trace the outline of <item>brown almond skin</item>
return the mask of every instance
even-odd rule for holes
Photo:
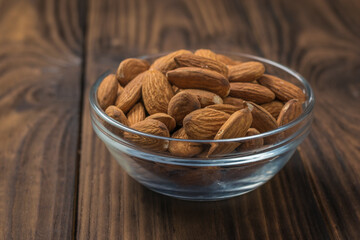
[[[126,85],[123,91],[118,97],[116,101],[115,105],[119,108],[125,113],[126,113],[140,100],[141,96],[141,91],[144,78],[144,73],[141,73]]]
[[[211,146],[210,144],[202,144],[203,149],[204,150],[195,156],[198,158],[208,158],[209,156],[208,157],[209,150]]]
[[[298,99],[301,103],[305,102],[306,98],[305,94],[303,92],[300,88],[293,84],[277,77],[271,75],[265,74],[262,77],[257,80],[260,84],[268,88],[273,92],[274,92],[277,98],[284,102],[286,102],[292,99]]]
[[[192,54],[183,54],[179,56],[176,56],[174,59],[178,67],[195,67],[202,68],[210,70],[215,71],[227,77],[228,73],[228,69],[226,65],[218,61],[213,60],[205,57],[199,56]]]
[[[252,123],[252,115],[249,109],[245,108],[234,113],[229,118],[218,131],[214,139],[216,140],[223,139],[237,138],[245,136]],[[241,143],[235,142],[229,143],[211,143],[211,147],[208,155],[210,156],[230,153],[236,149]]]
[[[114,104],[117,96],[118,86],[118,84],[114,74],[109,74],[108,76],[104,78],[102,82],[100,84],[97,91],[97,100],[101,108],[104,110],[109,106]]]
[[[129,126],[130,126],[136,123],[144,120],[146,116],[146,114],[144,106],[140,101],[139,103],[135,104],[130,110],[127,114],[127,117],[129,122]]]
[[[176,68],[176,64],[174,58],[175,57],[184,54],[192,54],[192,52],[187,50],[182,49],[169,53],[169,54],[159,58],[155,60],[151,66],[151,68],[155,69],[163,73],[164,75],[168,71]]]
[[[247,106],[245,101],[243,99],[231,97],[226,97],[223,99],[223,103],[226,104],[228,104],[240,107],[244,106],[245,107]]]
[[[251,61],[252,62],[246,62],[229,67],[228,80],[231,82],[251,82],[256,80],[261,77],[264,73],[265,72],[265,68],[263,64],[259,62],[255,62]]]
[[[243,109],[248,106],[247,105],[237,106],[232,105],[228,104],[217,104],[213,105],[210,105],[205,108],[207,108],[216,109],[214,110],[222,111],[231,115],[232,114],[242,109]]]
[[[234,65],[238,64],[238,63],[229,57],[226,56],[221,54],[216,54],[216,59],[217,61],[222,63],[226,65]]]
[[[184,89],[180,91],[182,92],[186,92],[191,94],[197,97],[200,103],[202,108],[208,106],[208,105],[219,104],[223,103],[223,101],[221,97],[214,93],[209,91],[197,89]]]
[[[237,82],[233,82],[231,83],[230,84],[230,96],[239,98],[256,103],[257,104],[261,104],[273,101],[275,98],[275,94],[269,89],[265,87],[258,84],[250,83]]]
[[[277,124],[280,126],[282,126],[289,123],[294,120],[301,115],[302,111],[302,105],[298,99],[293,99],[289,101],[283,106],[283,107],[279,115],[277,120]]]
[[[119,82],[122,86],[126,86],[129,82],[139,74],[145,71],[149,68],[150,64],[147,61],[139,59],[133,58],[129,58],[124,60],[120,63],[116,73],[116,77]]]
[[[198,143],[185,142],[172,140],[169,144],[168,150],[172,155],[182,157],[192,157],[202,152],[203,150],[202,144]],[[171,137],[173,138],[184,139],[189,139],[184,129],[185,128],[180,128],[180,129],[173,133]]]
[[[170,100],[167,113],[175,119],[177,125],[182,125],[182,122],[185,116],[195,110],[199,109],[201,106],[199,101],[197,97],[187,92],[181,92],[177,94]]]
[[[230,89],[230,85],[227,79],[221,74],[214,71],[209,70],[200,68],[190,67],[183,67],[185,68],[180,68],[167,72],[167,76],[170,83],[182,89],[201,89],[209,91],[215,93],[221,97],[226,97],[229,93]]]
[[[228,114],[214,109],[202,108],[204,109],[199,109],[192,112],[185,117],[183,121],[183,125],[186,133],[190,139],[213,139],[220,128],[227,120],[231,116]]]
[[[208,49],[200,49],[196,50],[194,54],[198,56],[200,56],[215,60],[217,60],[217,54],[212,51]]]
[[[174,85],[172,85],[172,87],[174,94],[176,94],[181,90],[179,88]]]
[[[172,164],[156,163],[153,168],[151,172],[157,175],[163,179],[167,179],[173,183],[177,185],[182,186],[201,187],[210,185],[219,180],[221,176],[221,171],[220,173],[219,167],[212,166],[208,167],[203,166],[199,167],[184,166]]]
[[[107,108],[105,111],[106,114],[110,117],[123,124],[127,126],[129,126],[129,122],[127,118],[123,112],[122,110],[117,107],[113,105],[112,105],[108,107]]]
[[[152,119],[157,120],[165,124],[170,132],[171,132],[175,129],[176,125],[176,123],[175,119],[171,116],[167,114],[163,113],[156,113],[154,114],[149,116],[145,119]]]
[[[260,106],[254,103],[249,102],[251,103],[248,103],[250,109],[253,117],[253,121],[251,126],[252,128],[256,128],[258,131],[262,133],[276,129],[278,125],[275,119],[270,113]]]
[[[274,100],[274,101],[267,103],[259,105],[264,108],[266,110],[276,119],[279,115],[280,112],[284,105],[284,103],[277,100]]]
[[[237,149],[237,151],[247,151],[257,149],[263,146],[264,144],[264,139],[262,138],[256,138],[258,139],[254,139],[243,142]],[[257,129],[253,128],[249,128],[246,134],[246,136],[252,136],[260,134],[260,133]]]
[[[124,88],[118,83],[117,96],[117,97],[123,92]]]
[[[137,145],[141,147],[155,151],[163,152],[167,150],[169,144],[168,140],[164,140],[151,137],[142,136],[138,134],[128,132],[124,132],[124,138]],[[159,136],[168,137],[170,136],[169,132],[165,124],[159,121],[152,119],[146,119],[133,125],[130,127],[141,132]]]
[[[170,84],[166,78],[164,74],[163,75],[159,70],[151,69],[143,73],[143,77],[142,96],[145,108],[149,114],[162,113],[167,113],[169,101],[174,95],[173,89]]]

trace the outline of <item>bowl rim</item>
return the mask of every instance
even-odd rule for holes
[[[246,141],[271,136],[282,132],[298,124],[308,117],[313,110],[315,103],[315,97],[312,88],[307,80],[297,72],[281,64],[265,58],[256,56],[250,54],[233,52],[211,50],[216,53],[223,54],[227,56],[234,56],[248,58],[248,59],[260,61],[273,66],[282,70],[295,77],[304,87],[306,91],[308,103],[302,114],[295,120],[276,129],[266,132],[251,136],[247,136],[238,138],[234,138],[214,140],[183,139],[174,138],[170,137],[166,137],[145,133],[131,128],[118,122],[107,115],[104,110],[102,110],[97,101],[97,91],[99,86],[102,81],[112,71],[108,70],[99,76],[95,82],[91,87],[89,95],[90,106],[101,119],[112,126],[127,132],[147,137],[164,140],[197,143],[218,143]],[[143,59],[155,58],[158,57],[163,56],[171,52],[164,52],[155,54],[145,55],[136,58]],[[115,136],[117,138],[121,137]]]

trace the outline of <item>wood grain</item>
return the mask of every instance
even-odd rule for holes
[[[91,85],[99,74],[109,68],[114,69],[123,58],[181,48],[213,48],[223,50],[240,51],[262,56],[289,66],[301,73],[311,82],[317,97],[317,104],[313,131],[286,167],[272,180],[254,192],[229,200],[210,203],[191,203],[164,197],[145,189],[129,177],[110,156],[102,143],[95,137],[90,124],[88,104],[84,101],[84,111],[82,131],[82,145],[79,190],[77,237],[81,239],[200,239],[356,239],[360,237],[358,228],[360,224],[359,133],[359,107],[360,50],[358,46],[360,23],[357,12],[360,8],[358,1],[333,1],[325,0],[293,2],[284,0],[268,1],[214,1],[151,1],[93,1],[89,5],[88,19],[87,46],[85,100]]]
[[[79,1],[0,1],[0,138],[0,239],[70,239],[73,234],[74,220],[73,215],[76,192],[77,155],[80,113],[81,87],[82,22],[80,21],[81,5]]]
[[[360,124],[360,46],[360,17],[360,2],[355,0],[318,0],[290,1],[179,0],[165,1],[126,0],[4,1],[0,1],[0,222],[0,239],[266,239],[360,239]],[[115,70],[120,61],[125,58],[182,48],[195,49],[199,47],[242,52],[263,56],[291,67],[310,81],[317,98],[312,132],[282,171],[262,187],[248,194],[225,201],[202,203],[182,201],[162,196],[146,189],[130,178],[111,157],[104,145],[93,133],[89,118],[88,95],[90,87],[99,75],[109,68]]]

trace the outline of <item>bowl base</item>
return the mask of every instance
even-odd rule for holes
[[[157,193],[167,196],[182,200],[191,201],[218,201],[227,199],[239,196],[247,193],[254,190],[264,183],[258,183],[256,184],[251,185],[253,186],[248,186],[245,188],[240,189],[236,191],[222,192],[216,192],[218,191],[211,192],[207,191],[202,193],[203,192],[189,192],[173,191],[169,190],[159,189],[148,187],[147,188]]]

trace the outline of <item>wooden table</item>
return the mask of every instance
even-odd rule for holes
[[[44,0],[24,1],[0,1],[0,235],[0,239],[234,239],[360,239],[360,0],[253,1],[183,0],[161,1],[99,0]],[[148,191],[125,174],[92,131],[90,122],[88,97],[89,89],[98,76],[108,68],[115,69],[123,58],[182,48],[195,49],[199,47],[244,52],[265,57],[293,68],[310,81],[317,98],[312,132],[283,170],[265,185],[248,194],[225,201],[202,203],[179,201]]]

